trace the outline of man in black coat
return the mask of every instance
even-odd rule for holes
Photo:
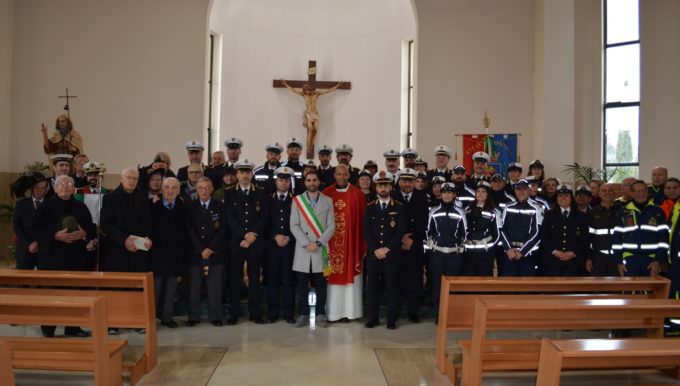
[[[560,185],[557,191],[556,206],[546,213],[541,228],[541,238],[543,257],[543,268],[546,276],[579,276],[584,268],[589,243],[588,222],[586,214],[576,209],[573,196],[573,191],[569,185]]]
[[[426,195],[415,190],[415,183],[416,171],[410,168],[406,168],[399,173],[398,180],[398,188],[392,192],[392,197],[403,204],[405,219],[405,230],[401,242],[401,257],[399,264],[400,299],[407,299],[409,320],[414,323],[419,323],[420,319],[418,315],[423,292],[423,277],[425,262],[423,241],[425,237],[429,210]]]
[[[151,204],[150,211],[152,223],[151,239],[155,240],[154,246],[150,251],[150,268],[154,275],[155,302],[162,325],[171,328],[175,328],[179,326],[173,319],[174,300],[177,288],[177,279],[184,274],[184,264],[188,253],[189,241],[187,230],[186,209],[182,200],[178,198],[180,190],[180,183],[175,177],[169,177],[164,180],[161,188],[162,198]]]
[[[280,316],[289,323],[295,323],[294,312],[293,272],[292,270],[295,242],[290,230],[290,215],[293,196],[290,192],[291,182],[295,172],[289,167],[279,167],[276,171],[276,177],[275,182],[276,190],[268,196],[269,202],[269,208],[265,243],[266,253],[266,260],[264,266],[267,279],[267,322],[274,323]]]
[[[37,209],[44,202],[48,182],[42,174],[36,173],[20,177],[22,183],[31,185],[18,189],[23,191],[14,191],[16,197],[24,196],[25,192],[24,188],[29,187],[31,192],[31,196],[23,198],[17,201],[13,214],[13,226],[14,232],[17,237],[16,250],[16,269],[31,270],[36,269],[38,247],[38,242],[31,237],[28,231],[32,221],[33,216]]]
[[[187,225],[190,242],[190,251],[188,257],[189,297],[189,319],[186,325],[190,327],[200,322],[200,302],[201,282],[205,279],[207,294],[209,319],[213,325],[218,327],[223,325],[222,319],[223,315],[222,292],[224,265],[226,261],[226,244],[225,239],[226,231],[224,206],[221,201],[211,199],[213,188],[210,178],[201,176],[197,183],[198,199],[188,203],[187,218]]]
[[[100,223],[103,234],[101,256],[101,270],[119,272],[149,272],[148,257],[148,250],[152,247],[151,234],[151,222],[149,208],[149,203],[145,195],[136,189],[140,173],[134,168],[125,168],[121,175],[121,184],[113,191],[106,194],[103,198]],[[144,239],[143,241],[135,240],[139,238]]]
[[[263,189],[256,186],[252,183],[254,164],[246,159],[239,161],[235,164],[238,183],[233,189],[227,191],[225,197],[226,213],[230,236],[229,244],[230,256],[230,283],[229,287],[230,299],[230,316],[227,323],[234,326],[238,321],[240,313],[240,293],[243,276],[243,264],[247,262],[249,319],[257,324],[263,324],[264,320],[260,316],[259,305],[260,275],[264,245],[265,231],[269,209],[269,202]]]
[[[95,247],[96,229],[89,211],[85,204],[74,199],[75,184],[72,178],[68,176],[59,176],[55,178],[54,187],[55,195],[39,206],[34,216],[29,231],[30,237],[38,242],[37,270],[92,271],[94,263],[89,252],[93,251]],[[86,337],[90,334],[77,327],[65,327],[65,335],[70,336]],[[42,332],[45,337],[54,337],[55,326],[42,326]]]
[[[381,275],[384,279],[386,285],[388,302],[387,317],[387,329],[395,329],[398,315],[399,293],[398,267],[405,227],[405,222],[403,205],[390,197],[390,193],[392,189],[393,178],[390,173],[383,170],[374,175],[373,180],[375,182],[378,199],[368,204],[364,220],[364,238],[366,242],[367,250],[366,254],[368,275],[368,288],[367,292],[368,314],[365,328],[372,328],[378,325],[379,321],[378,287]]]

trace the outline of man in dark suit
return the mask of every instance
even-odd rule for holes
[[[24,197],[20,199],[16,203],[13,215],[13,229],[17,237],[16,250],[16,269],[31,270],[35,269],[38,250],[39,249],[38,242],[29,234],[28,230],[33,218],[34,213],[44,200],[48,182],[42,174],[38,173],[30,173],[21,177],[13,185],[13,194],[17,197]],[[25,197],[26,188],[30,188],[31,197]]]
[[[572,188],[568,185],[559,185],[557,192],[556,207],[546,213],[541,228],[541,238],[543,257],[543,268],[546,276],[577,276],[581,275],[586,259],[586,255],[589,244],[588,220],[586,214],[578,210],[575,205]]]
[[[317,170],[317,173],[321,182],[322,182],[324,186],[329,186],[335,183],[334,174],[334,167],[330,165],[331,156],[333,152],[333,149],[326,145],[322,145],[317,152],[320,164]]]
[[[266,260],[264,266],[267,282],[267,322],[274,323],[280,316],[289,323],[295,323],[294,311],[293,273],[292,268],[295,240],[292,236],[290,229],[290,215],[293,196],[290,192],[291,179],[295,172],[290,167],[280,167],[275,171],[276,176],[275,182],[276,190],[268,195],[269,207],[265,245],[266,251]]]
[[[275,178],[275,172],[281,165],[280,160],[283,147],[277,143],[270,144],[265,147],[267,160],[264,165],[258,167],[253,171],[255,182],[258,186],[263,188],[268,195],[276,191]]]
[[[188,180],[189,176],[188,173],[188,169],[189,165],[196,164],[200,164],[204,173],[207,168],[202,162],[204,147],[202,143],[197,141],[190,141],[185,145],[187,152],[188,156],[189,164],[178,169],[177,174],[177,179],[182,183]]]
[[[378,199],[368,204],[364,221],[364,236],[367,247],[366,253],[368,274],[368,289],[367,293],[368,313],[366,328],[373,328],[379,324],[379,316],[378,291],[380,276],[384,278],[387,290],[388,307],[387,314],[387,329],[395,329],[398,315],[399,293],[398,266],[401,253],[402,242],[405,226],[403,205],[390,197],[390,193],[392,189],[393,177],[389,172],[382,170],[374,175],[373,180],[375,182]]]
[[[244,263],[247,263],[248,284],[248,304],[250,320],[258,324],[263,324],[264,320],[260,317],[259,301],[261,260],[264,246],[265,230],[269,209],[269,203],[263,189],[255,186],[252,182],[254,164],[246,159],[237,162],[235,166],[238,183],[233,189],[227,191],[225,201],[227,207],[226,213],[230,236],[229,244],[230,256],[230,283],[229,287],[230,297],[230,316],[226,324],[234,325],[238,322],[240,311],[240,292],[242,283]]]
[[[418,314],[423,291],[423,276],[425,261],[423,243],[427,226],[429,209],[426,196],[414,189],[415,183],[416,171],[407,167],[398,174],[398,188],[392,192],[392,197],[403,204],[405,215],[405,230],[401,242],[401,257],[399,265],[400,298],[408,300],[408,313],[410,321],[414,323],[419,323],[420,319]]]
[[[187,223],[187,229],[191,245],[188,257],[189,297],[189,319],[186,325],[191,327],[200,322],[200,297],[202,277],[205,281],[207,293],[209,319],[214,326],[222,326],[223,309],[222,302],[222,272],[226,260],[225,251],[226,247],[225,210],[223,204],[216,200],[211,200],[213,189],[211,180],[207,177],[201,177],[197,184],[198,199],[188,204]]]

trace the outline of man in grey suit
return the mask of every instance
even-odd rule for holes
[[[304,183],[307,190],[294,198],[291,210],[290,230],[296,240],[293,267],[293,271],[297,272],[297,310],[296,327],[303,327],[309,324],[309,304],[308,300],[310,276],[313,276],[316,292],[315,320],[318,327],[327,327],[328,323],[325,314],[325,309],[327,293],[327,285],[325,276],[323,272],[325,268],[329,270],[328,266],[324,267],[324,253],[328,264],[327,245],[329,240],[335,232],[335,218],[332,199],[319,191],[320,181],[316,171],[310,171],[305,177]]]

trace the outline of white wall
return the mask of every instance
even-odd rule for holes
[[[651,176],[651,169],[656,166],[667,166],[671,176],[680,176],[680,156],[678,136],[680,129],[680,47],[678,40],[680,36],[680,2],[673,0],[642,0],[640,4],[641,75],[640,142],[640,177],[648,181]]]
[[[520,152],[522,162],[526,162],[534,156],[531,146],[533,132],[534,18],[534,0],[415,0],[418,16],[418,71],[416,87],[418,110],[416,128],[416,142],[426,160],[433,162],[433,148],[440,143],[454,148],[454,134],[483,133],[482,117],[486,109],[491,117],[491,133],[521,133]],[[459,150],[458,159],[455,163],[462,163],[461,155]],[[463,146],[460,140],[457,147]]]
[[[13,11],[13,0],[0,0],[0,136],[3,140],[0,143],[0,172],[4,172],[9,171],[10,155],[10,132],[11,68],[12,49]]]
[[[304,106],[302,98],[284,89],[272,87],[272,80],[280,78],[302,80],[307,78],[307,61],[317,59],[317,80],[352,81],[352,89],[321,96],[318,103],[321,118],[316,147],[326,144],[334,147],[343,143],[351,144],[355,149],[354,164],[361,164],[368,159],[376,159],[386,150],[400,147],[401,41],[415,37],[415,22],[410,2],[406,0],[286,0],[261,0],[255,1],[233,0],[214,0],[210,21],[210,29],[222,35],[223,52],[220,136],[214,145],[223,148],[224,138],[238,136],[245,142],[243,154],[257,163],[263,162],[265,145],[275,141],[284,142],[291,137],[306,138],[306,133],[300,122]]]
[[[92,1],[88,0],[21,0],[14,3],[12,73],[11,134],[9,142],[12,148],[10,168],[17,171],[26,163],[44,159],[39,123],[45,122],[52,130],[56,116],[62,112],[64,102],[55,98],[67,87],[79,97],[70,103],[75,128],[83,135],[85,152],[94,160],[105,162],[111,174],[120,171],[124,166],[149,163],[157,150],[166,150],[171,154],[176,168],[186,163],[185,142],[191,139],[201,138],[204,126],[204,105],[207,22],[209,0],[145,0]]]

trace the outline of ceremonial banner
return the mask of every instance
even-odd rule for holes
[[[517,161],[518,134],[465,134],[463,137],[463,165],[470,175],[473,165],[472,155],[476,152],[483,151],[490,155],[490,160],[487,166],[486,174],[490,176],[496,173],[500,173],[504,176],[507,176],[507,168],[509,163]]]

